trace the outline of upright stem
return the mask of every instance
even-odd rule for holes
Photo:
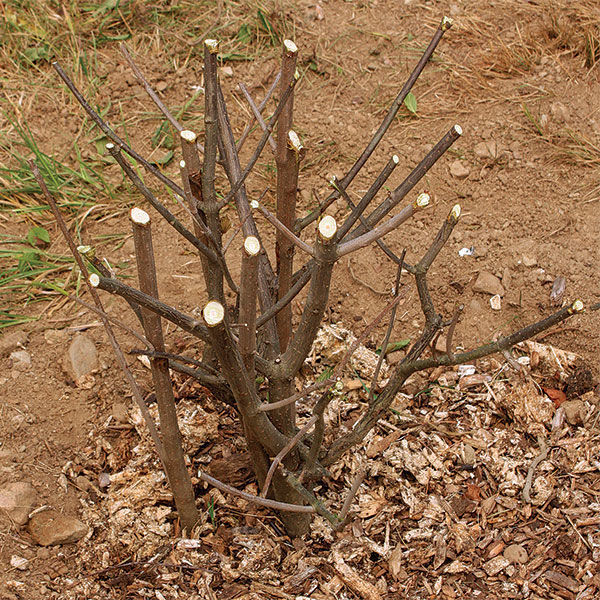
[[[298,181],[298,162],[299,157],[291,143],[291,139],[293,119],[293,103],[294,97],[292,93],[283,107],[277,126],[277,146],[276,155],[277,177],[277,202],[276,215],[279,221],[289,230],[293,229],[296,211],[296,201]],[[276,236],[276,250],[278,285],[277,298],[279,300],[290,290],[293,271],[294,244],[278,229]],[[294,80],[297,56],[297,47],[291,40],[284,40],[280,89],[281,96]],[[291,303],[277,313],[276,320],[281,352],[286,350],[290,340],[292,331],[292,316]],[[296,147],[298,151],[302,148],[297,143]]]
[[[252,235],[245,238],[242,258],[240,292],[240,306],[239,319],[240,323],[239,340],[240,351],[250,379],[253,380],[255,376],[254,355],[256,347],[256,320],[258,257],[260,250],[260,241]]]
[[[165,468],[182,526],[190,534],[199,517],[189,473],[186,467],[181,435],[178,425],[176,410],[169,370],[168,358],[151,358],[151,368],[160,418],[161,434],[165,451]],[[149,295],[158,298],[158,290],[149,215],[141,209],[133,208],[131,212],[139,282],[141,290]],[[153,312],[142,307],[143,322],[146,336],[157,352],[164,352],[165,348],[160,317]]]

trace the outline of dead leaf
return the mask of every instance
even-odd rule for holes
[[[547,395],[555,404],[556,408],[560,407],[561,404],[566,401],[566,395],[563,391],[556,389],[543,387],[542,389]]]

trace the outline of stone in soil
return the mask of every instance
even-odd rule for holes
[[[564,401],[561,406],[564,410],[566,419],[569,424],[575,426],[583,426],[586,416],[586,408],[584,404],[581,400]]]
[[[78,333],[74,338],[69,347],[67,354],[66,369],[75,382],[98,368],[98,352],[93,342],[86,334]]]
[[[505,291],[499,279],[491,273],[487,271],[481,271],[479,274],[473,287],[473,291],[488,294],[492,296],[498,295],[504,297]]]
[[[34,541],[41,546],[47,546],[65,544],[77,542],[87,534],[88,528],[85,524],[73,517],[65,515],[53,509],[48,509],[33,515],[28,524],[28,529]]]
[[[525,564],[528,560],[528,554],[525,548],[518,544],[513,544],[508,546],[504,549],[503,556],[507,560],[512,564]]]
[[[9,521],[17,525],[21,526],[27,523],[29,515],[38,500],[36,491],[30,483],[26,482],[13,482],[4,485],[0,489],[0,519],[8,517]]]
[[[468,177],[470,173],[469,167],[465,165],[462,161],[456,159],[450,166],[450,172],[452,176],[458,179],[464,179]]]
[[[25,350],[16,350],[12,352],[9,357],[12,362],[13,369],[20,372],[28,371],[31,367],[31,355]]]
[[[10,354],[13,351],[20,347],[23,347],[27,342],[27,334],[22,331],[13,331],[15,332],[8,333],[4,335],[0,338],[0,357]]]
[[[481,159],[490,159],[495,160],[498,156],[498,145],[496,141],[492,140],[488,140],[478,143],[474,148],[474,152],[477,157]]]

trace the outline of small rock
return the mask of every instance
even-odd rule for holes
[[[102,489],[106,488],[110,485],[111,481],[110,474],[105,472],[101,472],[98,476],[98,486]]]
[[[129,421],[127,406],[124,402],[114,401],[112,408],[112,415],[115,420],[119,423],[123,424],[127,424]]]
[[[536,266],[537,264],[537,259],[534,257],[532,257],[524,255],[522,258],[522,262],[525,267],[531,268]]]
[[[487,575],[491,577],[496,575],[506,568],[510,564],[508,560],[502,556],[496,556],[484,564],[483,567]]]
[[[220,69],[221,74],[225,77],[231,78],[234,74],[232,67],[228,65],[224,66]]]
[[[504,297],[505,291],[499,279],[491,273],[487,271],[481,271],[478,276],[476,281],[473,287],[473,291],[488,294],[493,296],[498,295]]]
[[[584,403],[580,400],[572,400],[561,403],[561,406],[564,410],[567,422],[572,425],[577,426],[583,426],[586,416],[586,409]]]
[[[25,558],[13,555],[10,560],[10,564],[12,567],[22,571],[27,569],[29,564],[29,560]]]
[[[13,351],[20,347],[23,347],[27,342],[27,334],[22,331],[15,331],[10,333],[6,334],[0,338],[0,357],[10,354]]]
[[[14,369],[18,371],[28,371],[31,367],[31,355],[27,351],[23,350],[16,350],[11,353],[9,357],[12,362]]]
[[[363,382],[359,379],[354,379],[346,382],[344,387],[347,391],[351,391],[355,390],[360,389],[363,387]]]
[[[42,546],[58,545],[72,543],[76,542],[85,536],[88,531],[88,527],[76,518],[64,515],[53,509],[49,509],[34,514],[28,524],[28,528],[29,532],[36,543]]]
[[[463,448],[463,463],[466,465],[474,465],[476,461],[476,454],[474,448],[468,444],[465,444]]]
[[[498,156],[498,146],[495,140],[488,140],[478,143],[474,148],[474,152],[477,157],[481,159],[488,159],[495,160]]]
[[[90,373],[98,368],[98,352],[93,342],[86,334],[78,333],[74,338],[69,347],[67,355],[66,367],[68,372],[72,377],[75,382],[84,376]]]
[[[490,298],[490,304],[492,309],[496,311],[500,311],[501,309],[501,299],[500,295],[496,294]]]
[[[450,172],[452,176],[458,179],[464,179],[468,177],[470,173],[469,167],[465,165],[462,161],[456,159],[450,166]]]
[[[167,89],[168,85],[166,81],[161,79],[156,84],[156,90],[160,92],[162,92]]]
[[[528,554],[525,548],[518,544],[513,544],[508,546],[504,549],[503,556],[507,560],[512,564],[525,564],[528,560]]]
[[[4,485],[0,490],[0,516],[6,515],[14,523],[21,526],[27,523],[29,515],[31,511],[37,502],[37,493],[31,484],[27,482],[14,482]]]
[[[75,478],[75,485],[80,489],[87,492],[94,491],[93,485],[89,479],[83,475],[80,475]]]

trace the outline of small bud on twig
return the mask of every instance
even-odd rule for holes
[[[209,301],[204,308],[202,312],[204,319],[206,323],[209,327],[213,327],[219,324],[223,321],[224,317],[224,308],[222,304],[217,301]]]

